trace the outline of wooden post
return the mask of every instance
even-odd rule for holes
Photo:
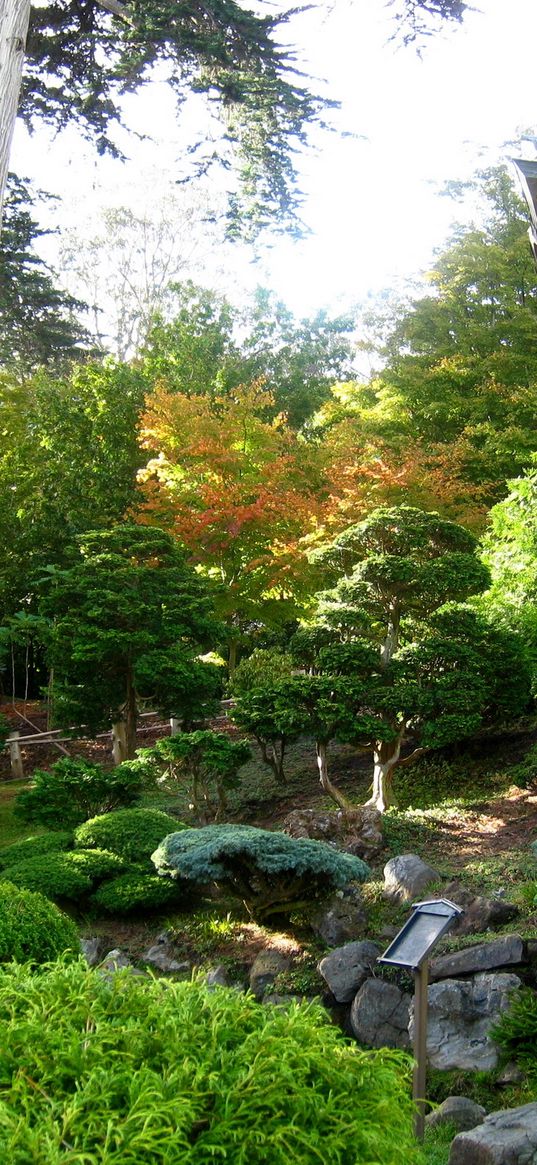
[[[427,1019],[428,997],[428,962],[426,958],[415,972],[414,1021],[414,1055],[413,1098],[416,1106],[415,1123],[415,1132],[417,1139],[423,1140],[425,1127],[426,1082],[427,1056]]]
[[[179,718],[175,716],[170,716],[170,735],[173,736],[178,735],[180,731],[180,722]]]
[[[24,771],[22,755],[19,742],[20,738],[20,732],[14,731],[8,737],[7,742],[10,752],[11,771],[12,779],[24,779]]]
[[[127,758],[127,728],[125,720],[120,720],[113,723],[112,728],[112,752],[114,764],[118,765]]]

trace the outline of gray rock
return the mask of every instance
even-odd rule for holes
[[[223,966],[220,965],[209,970],[206,975],[206,983],[208,987],[221,986],[229,986],[229,977],[226,970]]]
[[[425,1127],[436,1127],[450,1122],[459,1132],[471,1129],[482,1123],[486,1115],[486,1109],[469,1098],[458,1096],[449,1096],[442,1104],[425,1118]]]
[[[388,1047],[409,1048],[408,1028],[409,1016],[410,996],[401,992],[396,985],[379,979],[371,978],[365,981],[355,997],[351,1007],[350,1020],[352,1030],[359,1042],[374,1048]]]
[[[429,974],[431,981],[471,974],[506,966],[520,965],[526,960],[525,943],[519,935],[504,935],[487,943],[479,944],[431,960]]]
[[[310,924],[315,934],[330,947],[337,947],[360,938],[364,933],[367,923],[367,917],[362,897],[358,887],[349,885],[329,898],[310,918]]]
[[[496,1077],[496,1085],[509,1086],[520,1083],[525,1079],[525,1074],[515,1061],[508,1062]]]
[[[404,854],[391,859],[384,868],[384,877],[385,881],[384,890],[386,896],[398,902],[410,902],[419,897],[426,888],[432,883],[440,880],[441,876],[437,871],[425,863],[416,854]]]
[[[498,1060],[498,1050],[490,1038],[490,1031],[502,1012],[509,1006],[511,992],[522,985],[517,975],[505,974],[480,974],[469,980],[445,980],[431,985],[428,990],[428,1021],[427,1052],[430,1066],[444,1070],[455,1069],[488,1071],[496,1067]],[[413,1039],[413,1008],[412,1006],[409,1033]]]
[[[537,1161],[537,1103],[533,1102],[516,1108],[495,1112],[486,1117],[482,1124],[471,1130],[459,1133],[452,1142],[449,1159],[449,1165],[534,1165]]]
[[[373,968],[380,953],[380,948],[374,943],[368,940],[363,940],[350,943],[335,949],[322,959],[318,965],[318,969],[335,998],[339,1002],[351,1002],[364,981],[372,974]]]
[[[279,973],[288,969],[292,963],[291,956],[275,949],[265,949],[258,954],[250,970],[249,983],[252,992],[256,999],[261,1000],[267,991],[273,984]]]
[[[282,829],[293,837],[335,842],[342,849],[366,860],[377,855],[383,847],[382,822],[381,814],[372,806],[360,806],[344,813],[340,810],[334,811],[321,811],[310,809],[292,811],[285,819]]]
[[[100,963],[105,947],[102,937],[92,937],[85,939],[80,939],[80,946],[81,952],[90,967],[96,966]]]
[[[147,964],[164,973],[188,973],[192,970],[190,963],[186,961],[179,961],[174,958],[170,948],[166,943],[158,942],[142,955],[142,961]]]
[[[475,933],[481,933],[488,929],[503,926],[517,917],[520,912],[515,904],[505,901],[503,896],[506,891],[498,891],[498,896],[489,899],[475,894],[457,881],[453,881],[446,886],[443,891],[443,896],[464,908],[464,914],[459,917],[450,929],[449,933],[453,936],[459,936]]]

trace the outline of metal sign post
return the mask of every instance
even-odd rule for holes
[[[416,1106],[415,1127],[416,1137],[422,1141],[424,1134],[426,1095],[427,1039],[428,974],[428,956],[458,916],[463,913],[462,908],[444,899],[415,904],[410,918],[378,961],[384,964],[396,966],[413,971],[415,987],[414,1002],[414,1055],[413,1098]]]

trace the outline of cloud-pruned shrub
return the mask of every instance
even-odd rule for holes
[[[0,1155],[3,1161],[49,1165],[67,1158],[75,1165],[98,1160],[103,1165],[203,1165],[218,1161],[272,1165],[340,1165],[344,1162],[384,1165],[422,1165],[421,1150],[413,1138],[409,1057],[397,1050],[365,1051],[345,1041],[318,1005],[296,1004],[287,1009],[260,1007],[253,998],[225,989],[208,990],[202,982],[174,982],[136,978],[121,972],[108,980],[78,962],[69,966],[60,964],[33,975],[24,967],[9,967],[0,978],[0,1038],[3,1086]]]
[[[79,952],[78,930],[72,921],[42,895],[4,881],[0,885],[0,963],[19,962],[30,962],[38,964],[53,960],[66,951]],[[7,1160],[11,1159],[0,1153],[0,1159]]]
[[[142,911],[157,911],[173,905],[179,906],[184,897],[183,887],[172,881],[150,873],[144,867],[138,870],[134,869],[102,884],[92,896],[92,902],[100,909],[112,914],[122,915]]]
[[[325,843],[306,839],[294,839],[285,834],[243,825],[213,825],[195,829],[188,829],[166,837],[151,858],[160,874],[179,877],[198,884],[216,882],[239,896],[252,914],[262,917],[285,912],[325,895],[353,880],[364,881],[369,875],[369,867],[359,858],[337,851]]]
[[[72,848],[74,839],[72,831],[57,831],[25,839],[11,844],[0,851],[0,870],[5,869],[30,859],[44,854],[64,852]]]
[[[94,817],[80,825],[75,832],[75,846],[82,849],[95,848],[107,850],[131,862],[141,862],[144,858],[149,859],[151,854],[167,834],[185,828],[176,819],[157,809],[124,809]]]
[[[2,880],[9,880],[12,884],[41,893],[48,899],[78,901],[91,891],[92,883],[89,877],[82,871],[66,862],[68,855],[51,853],[37,856],[12,866],[2,874]]]
[[[54,830],[59,821],[65,828],[74,828],[89,818],[126,806],[133,805],[140,797],[143,779],[127,765],[107,771],[100,765],[81,758],[64,757],[54,764],[51,771],[35,770],[32,776],[32,786],[20,793],[16,799],[14,811],[16,816],[24,822],[41,825]]]

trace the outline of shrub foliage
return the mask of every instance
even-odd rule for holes
[[[0,870],[7,868],[38,856],[66,851],[74,845],[73,832],[59,831],[29,838],[9,845],[0,851]]]
[[[14,1165],[55,1165],[64,1159],[75,1165],[188,1165],[200,1165],[223,1160],[239,1165],[261,1160],[266,1165],[341,1165],[346,1162],[381,1165],[422,1165],[421,1153],[413,1138],[408,1057],[397,1051],[365,1052],[345,1042],[318,1006],[299,1004],[285,1010],[259,1006],[252,998],[224,989],[209,991],[201,982],[177,983],[138,979],[120,972],[110,982],[77,962],[31,974],[27,968],[11,966],[0,979],[0,1073],[2,1085],[2,1120],[0,1124],[0,1157]]]
[[[127,766],[123,769],[121,765],[108,772],[101,765],[79,758],[66,758],[57,761],[50,771],[35,770],[32,777],[32,787],[18,794],[15,805],[15,814],[19,819],[54,829],[60,821],[66,827],[73,828],[95,815],[109,812],[120,807],[133,805],[139,798],[142,785],[141,778]]]
[[[182,899],[182,889],[177,883],[150,873],[144,868],[132,870],[102,884],[93,895],[92,900],[95,905],[109,913],[121,915],[141,911],[161,910],[174,904],[178,905]]]
[[[129,861],[138,862],[149,857],[166,835],[184,828],[176,819],[159,810],[153,809],[125,809],[95,817],[80,825],[75,832],[75,843],[77,848],[96,848],[110,851]]]
[[[335,850],[323,842],[291,838],[284,834],[242,825],[214,825],[196,829],[185,830],[165,838],[152,857],[159,873],[179,877],[201,884],[216,881],[240,896],[251,913],[261,917],[276,913],[284,913],[296,906],[322,896],[352,880],[365,881],[370,869],[361,859]]]
[[[7,963],[11,961],[41,963],[56,959],[63,951],[79,951],[78,934],[74,923],[55,906],[38,893],[18,887],[7,881],[0,884],[0,963]],[[17,1160],[6,1156],[4,1160]]]

